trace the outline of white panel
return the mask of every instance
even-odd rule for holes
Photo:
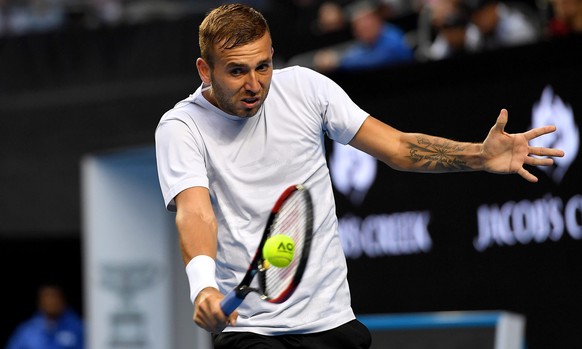
[[[523,315],[507,312],[503,312],[496,326],[495,349],[519,349],[524,348],[525,326],[526,321]]]
[[[189,289],[179,249],[173,214],[165,210],[158,182],[154,146],[101,154],[89,155],[82,160],[82,185],[85,305],[86,312],[88,349],[120,349],[132,348],[155,349],[202,349],[211,348],[209,334],[197,327],[192,320],[193,308],[189,298]]]
[[[166,349],[172,347],[171,328],[171,281],[170,244],[172,240],[167,231],[169,217],[163,208],[151,149],[141,149],[112,154],[89,156],[83,160],[83,233],[85,256],[85,281],[88,328],[88,349],[120,348],[147,348]]]

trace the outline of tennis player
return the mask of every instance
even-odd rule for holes
[[[530,147],[528,141],[556,130],[554,126],[540,127],[517,135],[503,132],[509,114],[503,109],[483,143],[463,143],[428,135],[402,132],[376,119],[363,110],[332,80],[314,71],[296,66],[278,70],[273,69],[273,49],[269,28],[263,16],[252,8],[238,4],[227,4],[212,10],[200,25],[199,40],[201,55],[196,64],[202,84],[194,93],[163,115],[156,130],[156,150],[160,184],[167,209],[176,212],[176,222],[193,304],[195,323],[213,334],[215,348],[369,348],[371,339],[368,329],[356,320],[351,305],[346,263],[340,242],[333,192],[324,152],[324,135],[342,144],[348,144],[368,153],[397,170],[424,172],[483,171],[495,173],[516,173],[532,183],[538,180],[523,166],[552,165],[552,157],[563,156],[563,152],[555,149]],[[252,294],[227,318],[218,305],[224,294],[238,284],[254,255],[271,207],[285,187],[302,182],[311,190],[314,199],[314,236],[310,258],[301,285],[284,304],[270,304]]]

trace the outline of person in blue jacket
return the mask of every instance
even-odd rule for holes
[[[38,311],[30,318],[19,325],[13,333],[7,344],[6,349],[84,349],[84,327],[83,322],[79,315],[72,309],[68,306],[63,289],[59,285],[53,284],[45,284],[40,287],[38,291]]]
[[[344,71],[354,71],[381,68],[396,64],[414,61],[414,52],[411,46],[407,41],[404,31],[398,27],[384,20],[376,3],[372,1],[364,0],[353,4],[347,8],[350,19],[351,29],[355,40],[339,49],[334,48],[322,49],[314,55],[314,68],[321,72]]]

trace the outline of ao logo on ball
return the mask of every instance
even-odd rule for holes
[[[268,261],[272,265],[280,268],[287,267],[292,261],[294,256],[295,244],[294,240],[290,237],[286,235],[275,235],[267,240],[263,248],[263,255],[264,259]]]

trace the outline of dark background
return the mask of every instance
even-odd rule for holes
[[[398,313],[463,310],[508,310],[525,315],[527,348],[571,348],[579,346],[582,308],[580,300],[582,261],[582,242],[565,233],[560,240],[511,246],[494,246],[482,252],[475,251],[472,240],[477,237],[477,208],[481,205],[502,204],[509,201],[536,200],[549,195],[562,198],[564,203],[582,190],[582,156],[580,152],[559,186],[536,167],[530,171],[541,179],[534,185],[517,176],[500,176],[481,172],[430,175],[402,173],[379,164],[377,177],[361,207],[354,207],[341,194],[337,193],[338,215],[365,215],[410,211],[431,211],[429,228],[433,244],[430,253],[374,258],[363,257],[349,261],[349,276],[355,311],[359,313]],[[483,140],[502,107],[509,110],[508,132],[517,132],[530,128],[533,105],[538,102],[545,86],[551,85],[555,93],[573,108],[577,125],[582,123],[582,59],[579,40],[548,43],[448,61],[405,67],[368,76],[335,77],[366,110],[402,130],[426,132],[464,141],[478,141]],[[582,216],[577,212],[577,223],[582,223]]]
[[[197,88],[199,81],[194,64],[197,53],[196,27],[200,18],[187,18],[180,21],[82,31],[66,31],[0,39],[0,115],[2,122],[0,144],[0,254],[2,270],[0,342],[2,346],[15,325],[29,316],[35,310],[35,286],[45,278],[60,279],[67,289],[73,306],[83,314],[81,219],[79,161],[87,153],[153,143],[154,128],[164,112]],[[353,208],[338,193],[338,215],[355,211],[358,215],[431,209],[433,247],[429,254],[348,260],[354,309],[359,313],[396,313],[453,310],[510,310],[526,315],[528,349],[577,347],[581,325],[581,243],[565,235],[561,240],[523,246],[493,247],[480,254],[472,248],[476,222],[475,208],[482,203],[502,203],[510,200],[537,199],[548,193],[566,199],[581,191],[580,155],[559,187],[542,172],[532,169],[541,182],[533,185],[516,176],[499,176],[483,173],[435,175],[403,174],[380,165],[378,180],[362,208]],[[509,110],[508,132],[522,131],[530,127],[531,108],[547,84],[577,112],[577,125],[581,125],[582,38],[570,38],[439,62],[409,64],[380,71],[350,75],[331,75],[366,111],[400,129],[430,133],[466,141],[482,141],[502,107]],[[276,54],[289,57],[301,42],[277,47],[277,39],[286,36],[274,30]],[[310,40],[305,47],[317,45]]]

